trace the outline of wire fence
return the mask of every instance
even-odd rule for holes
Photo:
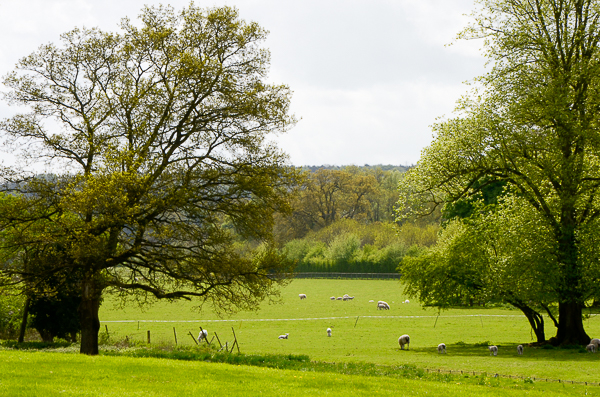
[[[590,386],[600,386],[600,382],[577,381],[560,379],[544,378],[532,376],[510,375],[495,373],[490,374],[489,372],[471,371],[439,369],[424,369],[428,373],[442,373],[466,375],[471,375],[476,376],[480,375],[493,377],[498,378],[505,378],[547,382],[552,383],[574,384]]]
[[[396,280],[401,278],[401,273],[351,273],[329,272],[300,272],[294,274],[294,278],[303,279],[385,279]]]

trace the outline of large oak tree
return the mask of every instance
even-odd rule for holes
[[[288,112],[291,93],[287,86],[266,83],[270,53],[261,46],[267,32],[256,24],[241,20],[235,8],[200,9],[192,5],[178,13],[165,6],[144,8],[137,23],[124,18],[118,32],[105,32],[98,29],[75,29],[62,35],[60,43],[44,45],[18,63],[16,70],[5,77],[6,100],[27,110],[1,122],[0,127],[5,146],[17,154],[21,168],[2,169],[3,187],[8,193],[0,207],[1,249],[5,259],[0,280],[29,288],[66,272],[76,278],[80,292],[81,353],[98,354],[99,309],[103,292],[109,287],[123,295],[142,294],[169,299],[196,297],[221,309],[252,308],[261,300],[275,293],[280,274],[289,270],[285,261],[269,246],[273,211],[288,211],[287,196],[294,174],[287,166],[287,157],[268,141],[270,134],[283,131],[295,122]],[[235,240],[240,237],[263,243],[250,252]],[[58,259],[42,266],[30,259],[36,255]],[[47,174],[40,173],[40,161],[49,166]]]
[[[483,38],[485,52],[491,64],[490,72],[476,81],[479,89],[459,102],[458,117],[436,124],[434,141],[424,152],[421,160],[405,181],[403,208],[418,212],[430,203],[450,202],[470,194],[482,179],[502,181],[510,192],[522,198],[545,222],[555,244],[555,265],[552,269],[558,306],[558,328],[556,338],[560,344],[586,344],[590,339],[583,327],[582,310],[595,285],[587,282],[581,236],[600,215],[598,191],[600,184],[600,138],[598,127],[600,120],[600,57],[598,41],[600,37],[600,4],[595,0],[481,0],[472,25],[462,33],[462,38]]]

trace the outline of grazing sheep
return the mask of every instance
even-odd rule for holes
[[[406,300],[402,303],[406,303],[407,304],[411,302],[407,299],[408,300]]]
[[[382,310],[381,309],[385,310],[389,310],[390,308],[390,307],[387,303],[383,301],[379,301],[377,306],[378,310]]]
[[[202,330],[199,334],[197,338],[197,341],[200,342],[205,338],[207,338],[208,334],[207,330]]]
[[[590,344],[592,344],[596,345],[596,350],[598,350],[598,348],[600,345],[600,339],[595,338],[590,341]]]
[[[404,345],[406,345],[408,350],[410,342],[410,338],[409,335],[406,334],[399,337],[398,342],[400,346],[401,349],[404,350]]]
[[[490,352],[490,356],[491,355],[497,356],[498,351],[498,347],[494,345],[490,346],[488,348]]]
[[[517,351],[518,355],[523,355],[523,351],[524,349],[523,345],[518,345],[517,347]]]
[[[337,297],[336,300],[341,300],[344,298],[341,297]]]
[[[595,344],[594,344],[591,343],[586,346],[586,350],[591,353],[595,353],[597,349]]]
[[[299,294],[300,299],[303,300],[301,299],[305,299],[307,298],[306,294]]]
[[[369,303],[374,303],[374,300],[370,300]]]
[[[328,337],[331,337],[332,336],[332,332],[331,328],[327,328],[327,333]]]
[[[332,300],[335,300],[337,298],[333,296],[329,298]]]
[[[446,345],[444,343],[440,343],[437,348],[438,353],[446,353]]]
[[[288,339],[289,333],[284,334],[286,335],[281,335],[277,338],[280,339]]]

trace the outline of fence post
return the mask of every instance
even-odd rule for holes
[[[176,345],[178,344],[176,331],[175,327],[173,327],[174,337]]]
[[[147,333],[147,343],[150,344],[151,342],[150,330],[148,330]]]
[[[191,332],[190,330],[188,333],[190,336],[194,341],[197,346],[198,344],[198,343],[196,339]]]

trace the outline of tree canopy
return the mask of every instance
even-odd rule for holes
[[[525,212],[535,211],[537,219],[549,230],[553,245],[553,264],[546,269],[556,281],[552,285],[558,306],[557,342],[565,344],[586,344],[590,339],[583,328],[582,312],[586,299],[597,293],[598,272],[588,272],[590,258],[584,252],[591,225],[597,221],[600,210],[598,191],[600,184],[598,124],[600,62],[598,41],[600,37],[600,5],[594,0],[481,0],[473,22],[459,37],[469,39],[484,38],[484,49],[492,70],[476,80],[474,93],[460,100],[456,117],[434,125],[435,138],[432,144],[424,150],[422,158],[404,181],[401,207],[410,212],[427,212],[437,204],[456,201],[482,188],[481,179],[504,182],[507,194],[519,197]],[[506,218],[517,225],[521,220]]]
[[[109,287],[121,294],[149,294],[157,298],[199,298],[201,302],[212,301],[217,309],[252,308],[261,300],[276,293],[275,287],[289,264],[269,246],[274,211],[289,211],[287,196],[297,173],[287,165],[287,157],[268,139],[271,134],[284,131],[296,121],[288,113],[291,91],[287,86],[266,83],[270,54],[261,45],[268,33],[257,24],[240,19],[236,9],[227,7],[202,9],[192,5],[179,12],[164,6],[143,8],[138,23],[123,18],[119,33],[79,27],[62,35],[60,44],[46,44],[19,62],[15,70],[4,78],[7,102],[29,109],[1,122],[0,129],[5,145],[22,160],[21,164],[48,164],[48,172],[42,175],[37,168],[17,167],[2,170],[2,185],[6,194],[0,205],[1,247],[5,260],[0,280],[27,288],[64,273],[75,274],[80,295],[81,353],[98,353],[98,310],[103,292]],[[254,239],[258,248],[251,251],[235,242],[236,235]],[[39,255],[58,258],[51,262],[31,260]]]

